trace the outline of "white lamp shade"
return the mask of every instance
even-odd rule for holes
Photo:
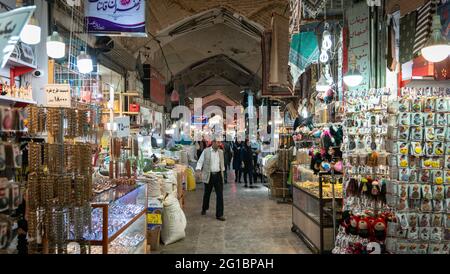
[[[56,59],[63,58],[65,55],[65,45],[64,41],[57,31],[53,32],[51,36],[48,37],[46,47],[47,45],[47,53],[49,57]]]
[[[445,60],[449,56],[450,52],[450,46],[446,38],[442,35],[441,31],[442,27],[441,23],[440,16],[436,14],[433,17],[432,32],[428,40],[425,45],[421,50],[422,55],[427,61],[436,63]]]
[[[331,35],[329,31],[325,30],[323,33],[323,35],[322,48],[326,50],[330,50],[332,46]]]
[[[77,66],[80,73],[84,74],[91,73],[93,70],[93,62],[90,56],[86,54],[83,52],[81,52],[77,59]]]
[[[436,63],[440,62],[444,60],[449,56],[450,52],[450,45],[446,44],[443,44],[439,45],[434,45],[422,48],[421,51],[422,54],[425,59],[430,62]]]
[[[363,79],[362,75],[358,74],[351,74],[343,77],[343,80],[345,84],[349,87],[355,87],[359,85],[363,80]]]
[[[22,31],[20,35],[20,38],[22,42],[30,45],[35,45],[40,43],[41,39],[41,27],[38,26],[33,24],[27,24]]]
[[[326,84],[325,85],[317,84],[316,85],[316,90],[320,92],[324,92],[327,91],[331,88],[330,85]]]
[[[328,82],[323,75],[322,75],[319,80],[316,84],[316,90],[319,92],[323,92],[328,91],[331,87]]]

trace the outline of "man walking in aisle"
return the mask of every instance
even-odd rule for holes
[[[214,187],[216,194],[216,218],[221,221],[225,221],[224,212],[223,192],[225,164],[224,163],[224,155],[223,150],[219,149],[219,145],[216,140],[212,140],[212,145],[204,150],[201,155],[197,163],[196,169],[199,173],[201,170],[201,176],[202,180],[205,184],[204,196],[203,198],[202,215],[206,215],[206,211],[209,209],[209,205],[211,193]]]

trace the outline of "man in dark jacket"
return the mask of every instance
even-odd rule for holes
[[[227,178],[227,174],[230,169],[230,167],[232,156],[232,152],[231,143],[227,141],[225,141],[223,145],[224,145],[223,151],[224,151],[225,172],[224,175],[225,179],[225,183],[228,183]]]
[[[242,147],[241,141],[236,140],[233,144],[233,148],[232,146],[233,152],[233,169],[235,172],[235,183],[240,183],[240,181],[242,173],[242,168],[241,149],[241,145]]]
[[[250,187],[254,186],[253,185],[253,175],[254,171],[253,158],[253,151],[249,140],[246,140],[246,141],[241,150],[241,157],[244,164],[244,170],[243,168],[244,176],[245,187],[248,187],[248,185],[247,176],[250,183]]]

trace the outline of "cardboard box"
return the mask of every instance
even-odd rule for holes
[[[148,202],[147,219],[147,241],[151,247],[153,251],[159,250],[160,246],[160,233],[162,225],[162,216],[163,206],[162,202],[158,199],[154,198],[150,198]]]
[[[152,228],[154,229],[149,229],[147,232],[147,241],[151,251],[158,251],[160,248],[160,237],[161,227],[156,227],[156,226]]]
[[[271,189],[271,196],[274,198],[278,198],[289,197],[289,190],[287,189],[283,189],[277,188],[279,189]],[[283,195],[284,192],[284,197]]]
[[[280,173],[276,172],[271,175],[269,179],[270,179],[270,183],[271,187],[278,188],[283,187],[283,173]],[[287,181],[288,175],[288,174],[285,174],[285,178]]]

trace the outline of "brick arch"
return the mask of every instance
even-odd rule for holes
[[[228,10],[242,15],[268,28],[270,20],[263,17],[274,12],[280,12],[280,9],[285,9],[288,4],[288,0],[260,0],[256,1],[234,0],[211,0],[207,1],[191,0],[152,0],[149,5],[150,9],[150,27],[152,32],[157,32],[177,22],[186,18],[202,12],[216,8],[224,8]],[[264,16],[258,16],[261,12]]]

